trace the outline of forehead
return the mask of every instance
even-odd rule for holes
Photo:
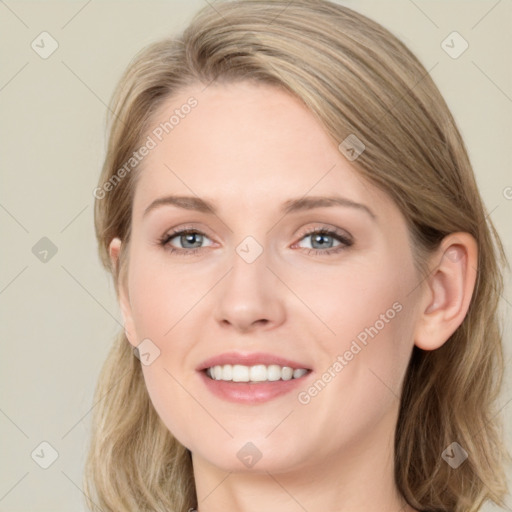
[[[272,200],[281,203],[288,198],[337,192],[355,201],[381,201],[386,199],[353,168],[313,114],[295,97],[283,90],[270,85],[239,82],[235,83],[192,86],[167,99],[153,116],[148,134],[153,147],[138,166],[139,177],[134,202],[134,211],[141,211],[156,197],[170,193],[212,198],[216,201],[258,208],[258,201],[263,200],[266,205]]]

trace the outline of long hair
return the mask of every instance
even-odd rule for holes
[[[110,105],[108,146],[95,201],[95,226],[101,260],[114,279],[116,290],[126,278],[131,212],[138,169],[119,172],[143,142],[151,128],[152,116],[163,102],[190,85],[247,80],[275,85],[296,96],[317,118],[337,146],[351,134],[364,143],[365,149],[351,165],[394,200],[407,221],[416,267],[425,274],[427,257],[447,234],[460,231],[471,233],[478,243],[478,267],[476,284],[466,317],[447,342],[435,351],[424,351],[415,346],[404,380],[395,438],[395,483],[408,504],[421,511],[475,512],[488,500],[502,506],[507,489],[504,465],[511,459],[503,443],[502,425],[497,404],[504,370],[499,301],[503,288],[501,268],[508,265],[500,239],[483,205],[464,143],[448,107],[426,69],[404,44],[379,24],[346,7],[323,0],[246,0],[218,2],[199,11],[181,36],[152,43],[137,54],[119,82]],[[184,512],[197,505],[190,452],[175,439],[157,415],[148,396],[140,365],[123,331],[115,341],[100,374],[96,390],[92,432],[83,480],[89,508],[106,512]],[[455,470],[443,460],[442,452],[455,441],[469,454],[467,460]],[[112,267],[107,246],[115,236],[123,241],[118,267]]]

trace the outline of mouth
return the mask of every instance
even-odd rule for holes
[[[313,370],[302,363],[268,353],[251,353],[229,352],[206,360],[196,368],[206,389],[214,396],[224,401],[239,404],[256,405],[289,395],[299,387],[306,385]]]
[[[280,355],[261,352],[252,352],[230,351],[207,359],[196,367],[197,372],[206,388],[211,394],[225,401],[241,404],[253,405],[272,400],[280,396],[288,395],[300,386],[305,384],[314,370],[303,362],[295,361]]]
[[[249,383],[270,382],[296,380],[311,372],[311,370],[306,368],[295,368],[273,364],[268,365],[260,364],[250,366],[238,364],[224,364],[211,366],[201,370],[210,380],[238,383]]]

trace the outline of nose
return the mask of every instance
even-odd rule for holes
[[[263,252],[256,260],[249,263],[236,252],[233,257],[231,269],[222,281],[216,287],[214,313],[215,319],[222,328],[233,328],[240,332],[247,332],[257,329],[273,329],[284,322],[285,314],[283,285],[274,271],[267,267],[268,262],[267,251]]]

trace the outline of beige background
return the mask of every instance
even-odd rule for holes
[[[93,190],[96,185],[105,147],[104,124],[106,107],[119,76],[134,54],[145,44],[179,30],[206,1],[109,1],[25,2],[10,0],[0,3],[0,39],[2,50],[0,81],[2,184],[0,191],[0,222],[2,245],[0,275],[1,340],[0,431],[2,442],[0,485],[0,511],[27,512],[84,510],[81,481],[94,384],[111,341],[122,321],[109,277],[99,265],[93,228]],[[341,2],[373,18],[394,32],[416,53],[439,86],[455,116],[468,147],[482,195],[512,260],[512,189],[511,160],[512,104],[511,53],[512,1],[435,1],[425,0],[351,1]],[[42,31],[48,31],[60,46],[48,59],[42,59],[30,45]],[[450,57],[440,44],[453,31],[459,32],[470,46],[457,60]],[[512,397],[509,373],[502,399],[507,425],[507,443],[512,446]],[[510,320],[512,300],[509,274],[504,303],[507,361],[511,354]],[[39,260],[31,249],[45,236],[58,248],[55,255],[48,253],[46,263]],[[34,459],[49,462],[50,448],[38,446],[45,440],[58,452],[58,458],[44,470],[30,456],[37,447]],[[512,510],[512,500],[509,496],[507,510]],[[485,512],[498,509],[487,505]]]

